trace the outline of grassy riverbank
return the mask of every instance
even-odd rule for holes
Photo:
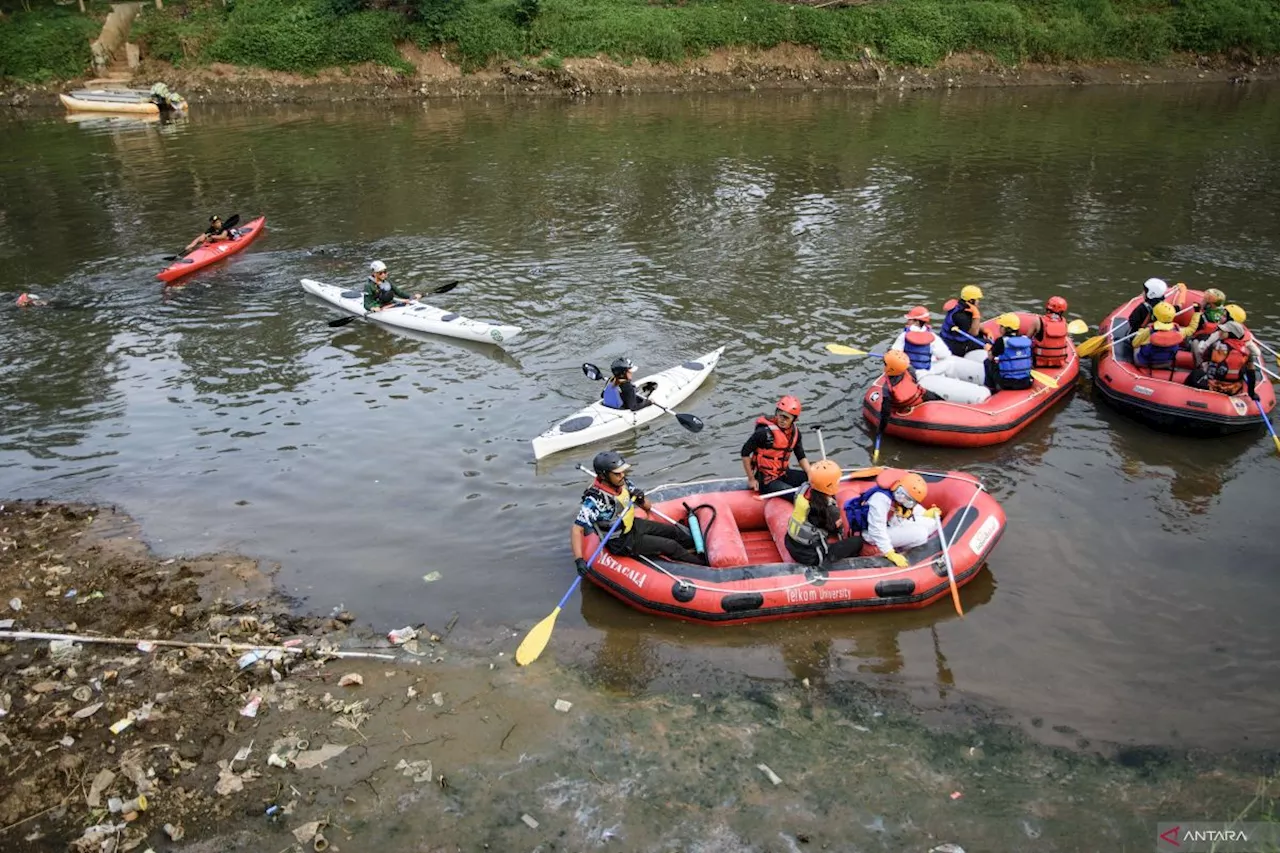
[[[422,50],[444,44],[444,55],[469,72],[502,60],[534,59],[545,68],[557,69],[566,58],[605,56],[624,64],[639,60],[674,63],[724,48],[765,50],[788,44],[814,48],[828,60],[872,59],[894,65],[929,67],[956,53],[982,53],[1009,65],[1027,62],[1159,62],[1177,53],[1256,57],[1280,55],[1280,9],[1270,0],[1072,0],[882,0],[856,5],[799,6],[768,0],[414,0],[391,8],[379,0],[195,0],[167,5],[163,12],[147,7],[134,26],[133,37],[148,57],[191,68],[214,63],[305,73],[369,62],[412,73],[400,47],[410,42]],[[79,76],[88,66],[87,39],[96,33],[97,23],[55,6],[0,17],[0,77],[34,82]]]

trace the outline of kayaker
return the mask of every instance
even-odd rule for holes
[[[809,566],[814,566],[858,555],[864,545],[860,533],[855,532],[850,535],[836,496],[842,472],[835,460],[827,459],[814,463],[809,469],[808,486],[796,495],[785,541],[788,552],[795,562]],[[834,536],[838,541],[832,543],[827,540]]]
[[[976,285],[966,285],[961,289],[959,299],[948,302],[942,325],[941,336],[953,355],[976,361],[985,360],[987,356],[984,346],[959,333],[963,332],[974,338],[985,340],[986,336],[981,327],[981,314],[978,303],[983,297],[983,291]]]
[[[612,376],[607,380],[601,396],[604,405],[609,408],[636,411],[651,405],[649,400],[637,393],[637,389],[631,380],[635,365],[629,358],[621,357],[612,361],[611,368]],[[657,387],[656,383],[648,382],[639,389],[645,394],[652,393]]]
[[[17,308],[42,307],[48,304],[43,300],[35,294],[27,293],[21,293],[16,301]]]
[[[1258,400],[1256,389],[1257,369],[1263,362],[1261,349],[1244,326],[1247,315],[1239,305],[1231,304],[1224,309],[1228,319],[1221,323],[1205,342],[1197,356],[1197,365],[1185,381],[1187,385],[1235,396],[1246,389],[1251,399]]]
[[[1054,295],[1047,300],[1044,315],[1032,319],[1028,333],[1033,343],[1032,353],[1034,367],[1057,368],[1066,364],[1070,352],[1068,340],[1068,324],[1065,317],[1069,305],[1065,298]]]
[[[973,361],[955,356],[948,347],[931,329],[931,317],[928,308],[919,304],[905,314],[906,324],[889,349],[903,351],[908,355],[912,368],[922,375],[927,374],[946,377],[982,385],[984,377],[983,367]]]
[[[986,365],[987,385],[993,392],[1003,390],[1027,390],[1034,383],[1031,377],[1032,361],[1032,342],[1028,336],[1020,334],[1020,320],[1016,314],[1007,313],[1000,316],[997,321],[1001,332],[991,344],[990,358]]]
[[[207,243],[216,243],[234,239],[234,235],[224,227],[221,219],[217,214],[210,216],[208,228],[188,245],[184,251],[184,255]]]
[[[580,508],[571,529],[571,547],[578,572],[587,572],[585,535],[593,532],[602,537],[608,533],[619,513],[623,513],[622,522],[604,547],[612,554],[623,556],[665,557],[676,561],[705,565],[707,560],[694,552],[695,544],[690,534],[679,526],[636,517],[634,507],[648,508],[646,497],[625,474],[632,467],[616,451],[605,451],[594,456],[593,465],[596,478],[583,494]]]
[[[941,510],[936,506],[925,511],[923,504],[927,497],[927,484],[919,474],[909,473],[900,478],[888,489],[877,484],[846,502],[844,509],[850,530],[862,533],[862,538],[898,567],[905,567],[910,563],[899,551],[924,544],[937,526],[931,520],[941,518]]]
[[[1132,310],[1128,318],[1128,327],[1130,333],[1135,332],[1145,326],[1151,321],[1154,307],[1164,300],[1169,288],[1164,280],[1155,277],[1147,279],[1143,286],[1144,294],[1144,300]]]
[[[410,293],[388,281],[388,272],[385,263],[379,260],[370,263],[370,273],[365,286],[363,296],[363,307],[366,312],[376,312],[403,305],[421,298],[421,293]]]
[[[1134,352],[1133,359],[1134,364],[1150,373],[1155,368],[1164,368],[1169,370],[1171,375],[1175,367],[1177,353],[1182,347],[1183,342],[1189,333],[1189,329],[1181,329],[1173,322],[1177,312],[1174,306],[1167,302],[1159,302],[1152,310],[1153,323],[1140,329],[1133,339],[1132,344]]]
[[[773,417],[758,417],[754,430],[742,447],[740,454],[749,487],[762,495],[797,488],[805,485],[810,470],[797,421],[802,409],[800,401],[795,396],[785,395],[778,401]],[[789,467],[792,453],[800,467],[800,471]],[[794,493],[786,498],[794,500]]]

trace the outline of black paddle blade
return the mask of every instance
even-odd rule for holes
[[[587,378],[595,381],[599,381],[605,378],[597,366],[591,363],[582,363],[582,371]]]
[[[347,325],[357,319],[357,315],[348,315],[329,322],[327,325],[331,328],[338,328]]]
[[[168,262],[172,262],[177,260],[181,255],[165,255],[167,256],[162,256],[162,260]]]
[[[677,413],[676,418],[680,425],[694,433],[702,431],[705,425],[699,418],[691,414],[683,413]]]
[[[436,288],[430,292],[437,294],[447,293],[455,288],[460,284],[460,280],[456,280]]]
[[[241,218],[239,214],[235,214],[223,221],[223,226],[226,230],[232,228],[239,224],[240,218]]]

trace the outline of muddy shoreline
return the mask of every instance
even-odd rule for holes
[[[907,90],[988,87],[1179,84],[1239,84],[1280,79],[1280,58],[1218,57],[1179,55],[1157,65],[1124,62],[1004,65],[982,54],[955,54],[933,68],[901,68],[882,63],[866,52],[859,61],[829,61],[810,48],[786,45],[766,50],[721,49],[678,65],[655,64],[642,59],[625,64],[600,57],[557,60],[506,61],[467,75],[441,53],[404,45],[400,51],[416,70],[409,76],[387,67],[368,64],[323,71],[311,76],[216,64],[187,70],[148,59],[137,70],[129,85],[146,86],[160,79],[196,104],[394,100],[496,96],[577,97],[600,95],[788,90]],[[58,105],[57,94],[89,83],[84,79],[44,85],[0,86],[0,103],[17,107]]]
[[[901,699],[853,682],[830,686],[743,678],[721,680],[716,693],[626,693],[557,658],[554,645],[534,666],[520,669],[510,659],[526,625],[456,640],[451,626],[417,626],[417,639],[395,648],[380,634],[353,628],[354,615],[302,616],[273,590],[269,569],[237,555],[162,558],[148,551],[135,524],[114,508],[7,501],[0,511],[0,581],[7,630],[129,638],[125,644],[62,644],[0,636],[0,847],[14,851],[384,850],[651,849],[747,850],[852,849],[868,843],[921,852],[947,842],[972,850],[1014,849],[1038,838],[1036,850],[1094,850],[1147,842],[1156,821],[1266,813],[1280,793],[1275,753],[1217,755],[1147,746],[1096,745],[1079,752],[1037,744],[998,714],[962,704],[943,725]],[[297,641],[308,651],[247,660],[239,644],[279,645]],[[332,658],[334,650],[395,656],[395,660]]]

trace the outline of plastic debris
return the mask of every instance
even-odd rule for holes
[[[431,583],[440,580],[442,576],[439,571],[433,571],[424,575],[423,578],[424,582]]]
[[[77,594],[77,589],[73,588],[65,593],[63,597],[67,599],[75,598]]]
[[[362,676],[356,673],[349,673],[342,676],[339,681],[339,686],[359,686],[363,685],[363,680]]]
[[[311,821],[300,826],[291,831],[298,843],[306,844],[312,842],[314,838],[318,835],[323,824],[321,821]]]
[[[388,638],[391,643],[395,645],[399,645],[418,637],[418,632],[410,626],[399,629],[395,629],[388,633]]]
[[[149,653],[156,649],[156,644],[152,642],[143,640],[139,642],[136,647],[140,652]]]
[[[53,663],[60,666],[68,664],[74,661],[82,651],[82,647],[69,640],[52,640],[49,647],[50,657]]]
[[[294,767],[300,769],[309,769],[315,767],[340,755],[348,749],[347,745],[326,744],[318,749],[301,752],[293,759]]]
[[[782,779],[770,768],[765,764],[762,763],[757,765],[757,768],[763,772],[772,784],[776,786],[782,784]]]
[[[0,620],[0,630],[5,630],[12,629],[15,623],[15,620],[11,618],[7,619]]]
[[[182,840],[185,836],[185,830],[180,824],[176,825],[167,822],[163,827],[164,832],[172,841],[177,842]]]
[[[74,745],[75,741],[73,737],[68,735],[59,740],[59,744],[65,748],[69,748]]]
[[[126,717],[109,726],[109,729],[113,735],[118,735],[131,726],[134,721],[132,717]]]
[[[432,702],[437,706],[443,706],[444,702],[444,696],[443,692],[436,692],[432,694]]]
[[[554,704],[554,709],[565,714],[570,711],[573,705],[573,703],[563,699],[557,699]]]
[[[237,752],[235,756],[232,760],[232,763],[247,761],[252,751],[253,742],[251,741],[249,745],[241,748]]]
[[[965,853],[965,851],[959,844],[948,842],[930,849],[928,853]]]
[[[14,597],[8,603],[11,610],[17,612],[21,611],[22,607],[22,602],[20,598]]]
[[[418,695],[418,691],[411,685],[407,687],[407,698],[413,698]]]
[[[103,599],[106,596],[100,591],[94,591],[87,596],[81,597],[76,601],[76,605],[79,606],[95,600]]]
[[[537,829],[540,825],[538,821],[528,814],[521,814],[521,820],[532,829]]]
[[[395,767],[396,770],[400,770],[404,776],[412,777],[414,781],[419,783],[432,781],[433,775],[433,768],[431,760],[423,760],[411,762],[401,759]]]
[[[89,792],[86,796],[86,804],[92,808],[101,808],[101,794],[115,782],[116,775],[113,771],[104,768],[97,773],[91,783]]]
[[[181,604],[175,604],[169,608],[170,614],[181,619],[185,612],[185,607]]]
[[[266,652],[261,650],[253,650],[241,656],[238,660],[238,667],[242,670],[267,657]]]
[[[963,797],[962,792],[958,791],[953,791],[950,795],[950,799],[954,800],[958,800]]]
[[[255,718],[262,701],[262,695],[254,695],[245,706],[238,712],[243,716],[250,718]]]
[[[268,765],[283,768],[287,768],[288,766],[287,762],[277,754],[273,753],[269,755],[267,761]]]

